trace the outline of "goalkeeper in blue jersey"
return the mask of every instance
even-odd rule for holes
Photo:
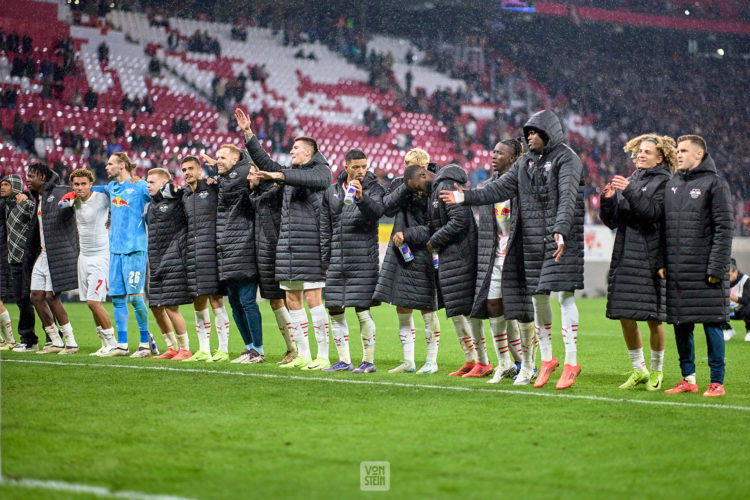
[[[109,293],[112,297],[117,335],[117,347],[101,357],[125,356],[138,357],[151,357],[156,346],[151,340],[148,328],[148,310],[144,301],[144,286],[146,281],[147,259],[147,238],[145,220],[145,208],[151,199],[145,181],[133,179],[132,174],[135,167],[126,154],[117,152],[110,157],[105,169],[112,182],[103,187],[96,187],[92,189],[106,193],[110,199],[110,246]],[[140,346],[131,356],[128,346],[127,330],[128,326],[128,302],[134,310],[140,333]]]

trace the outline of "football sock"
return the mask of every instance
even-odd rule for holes
[[[168,349],[178,350],[177,349],[177,341],[175,335],[176,334],[172,331],[168,332],[163,332],[163,336]]]
[[[473,318],[468,318],[471,335],[474,341],[474,344],[477,355],[477,359],[480,364],[485,365],[489,364],[486,348],[486,342],[484,334],[484,323],[481,319]]]
[[[128,338],[127,338],[129,315],[125,297],[120,296],[118,297],[113,297],[112,300],[114,313],[115,325],[117,329],[118,343],[123,344],[127,347]]]
[[[14,340],[12,328],[12,324],[9,312],[7,309],[2,313],[0,315],[0,323],[2,326],[2,332],[7,342],[14,342]]]
[[[286,345],[287,351],[293,351],[296,349],[291,339],[289,331],[289,324],[291,321],[289,313],[286,307],[283,306],[278,309],[273,310],[279,330],[283,337]]]
[[[222,305],[221,307],[214,309],[214,318],[216,326],[218,341],[218,349],[223,352],[228,353],[228,339],[230,324],[228,315],[224,306]],[[263,354],[261,349],[260,354]]]
[[[140,335],[140,340],[141,344],[146,344],[146,347],[149,347],[149,334],[148,315],[148,311],[142,295],[136,295],[128,297],[128,300],[134,309],[136,320],[137,321]]]
[[[314,333],[318,347],[317,352],[317,358],[329,360],[329,342],[328,329],[329,325],[327,312],[323,304],[312,308],[310,308],[311,317],[313,324]]]
[[[684,376],[684,380],[691,384],[696,384],[696,375],[697,374],[693,373],[686,376]]]
[[[415,332],[413,318],[413,312],[407,313],[397,313],[399,328],[399,338],[401,342],[403,351],[404,361],[414,363],[414,354]]]
[[[375,344],[376,326],[370,310],[368,310],[357,312],[357,316],[359,321],[363,352],[363,361],[371,363],[374,363],[374,352]]]
[[[296,343],[299,355],[302,359],[311,360],[311,355],[307,331],[308,329],[308,318],[304,308],[297,310],[289,310],[290,320],[290,334],[294,342]]]
[[[664,350],[659,351],[651,350],[651,370],[656,371],[663,371]]]
[[[495,348],[498,360],[499,366],[506,366],[511,363],[506,329],[508,324],[503,314],[503,316],[489,318],[490,328],[493,339],[493,343]]]
[[[642,371],[646,370],[646,366],[643,352],[643,348],[638,348],[636,349],[628,350],[630,359],[634,370],[638,371]]]
[[[182,334],[177,334],[177,338],[179,343],[179,349],[181,350],[185,350],[189,351],[190,349],[189,340],[187,332],[186,332]]]
[[[203,310],[195,310],[195,323],[196,331],[199,343],[199,350],[207,353],[210,352],[210,343],[206,329],[205,325],[204,316],[208,314],[208,307]]]
[[[518,323],[516,320],[507,320],[506,328],[507,340],[509,347],[509,351],[514,361],[520,362],[522,359],[522,349],[520,337],[520,333]]]
[[[338,354],[339,360],[347,363],[351,363],[348,338],[349,334],[347,321],[344,313],[332,314],[330,316],[331,321],[330,326],[333,338]]]
[[[50,341],[54,346],[59,347],[63,347],[63,342],[58,332],[57,326],[53,323],[52,325],[44,327],[44,330],[50,339]]]
[[[526,323],[519,323],[520,337],[522,345],[522,368],[533,370],[535,366],[535,355],[537,347],[536,328],[533,322],[528,322]]]
[[[75,340],[72,326],[69,322],[60,326],[60,330],[62,333],[67,347],[77,347],[77,344]]]
[[[105,346],[110,346],[114,347],[116,346],[116,342],[114,336],[114,328],[110,327],[109,329],[102,329],[102,335],[103,339],[105,342]]]
[[[450,318],[454,324],[454,328],[459,341],[459,343],[465,355],[466,362],[473,363],[477,361],[477,355],[472,339],[468,322],[464,316],[455,316]]]
[[[573,292],[564,291],[558,293],[558,298],[560,305],[563,340],[565,345],[565,363],[574,366],[577,364],[577,340],[579,317],[579,312],[575,302],[575,297]]]
[[[532,296],[535,314],[535,325],[542,362],[551,361],[552,357],[551,328],[552,316],[549,295],[542,294]]]
[[[440,324],[436,312],[423,313],[423,317],[425,325],[426,353],[426,361],[431,362],[436,362],[439,347],[440,337]]]

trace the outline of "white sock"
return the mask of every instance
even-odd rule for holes
[[[286,307],[283,306],[278,309],[273,310],[277,323],[279,330],[283,337],[286,344],[287,351],[294,352],[296,349],[291,339],[289,331],[289,324],[291,321],[289,313]]]
[[[471,334],[474,341],[474,344],[477,355],[477,359],[480,364],[485,365],[489,364],[486,348],[486,342],[484,334],[484,323],[481,319],[473,318],[467,318],[469,323]]]
[[[181,350],[185,350],[189,351],[190,349],[189,340],[187,332],[182,334],[177,334],[177,338],[179,343],[179,349]]]
[[[696,374],[694,373],[691,374],[686,376],[685,375],[684,380],[687,382],[691,384],[696,384]]]
[[[9,312],[7,309],[2,313],[0,315],[0,323],[2,327],[2,332],[7,342],[14,343],[14,338],[12,328],[12,324]]]
[[[302,359],[311,360],[311,355],[307,330],[308,330],[308,318],[304,308],[297,310],[289,310],[290,320],[290,334],[295,343],[296,343],[299,355]]]
[[[643,347],[635,349],[628,350],[630,359],[634,370],[641,371],[646,370],[646,366],[643,353]]]
[[[659,351],[651,350],[651,371],[663,371],[664,350]]]
[[[349,329],[344,312],[339,314],[331,314],[330,317],[331,321],[330,325],[331,331],[340,361],[350,364],[351,360],[349,346]]]
[[[532,296],[535,315],[534,315],[536,331],[539,344],[539,348],[541,355],[542,362],[551,361],[552,357],[551,329],[552,317],[549,295],[542,294]]]
[[[110,327],[109,329],[102,329],[102,336],[105,343],[105,347],[108,346],[115,347],[117,344],[114,335],[114,327]]]
[[[376,332],[376,326],[371,314],[370,309],[356,313],[359,321],[363,352],[363,362],[374,363],[375,336]]]
[[[216,326],[218,341],[219,344],[218,349],[223,352],[228,353],[228,343],[229,327],[230,327],[228,315],[224,306],[223,305],[218,308],[213,309]]]
[[[519,323],[520,336],[522,345],[522,369],[533,370],[535,367],[535,355],[537,347],[536,328],[533,322],[528,322],[526,323]]]
[[[195,310],[195,326],[198,339],[199,343],[199,350],[205,352],[210,352],[210,343],[206,332],[205,325],[203,319],[203,312],[208,313],[208,307],[203,311]]]
[[[575,297],[573,292],[564,291],[558,293],[558,298],[560,305],[563,340],[565,345],[565,364],[575,366],[577,363],[577,340],[579,316],[579,312],[575,303]]]
[[[471,329],[465,316],[455,316],[449,319],[453,321],[455,330],[461,347],[465,355],[466,362],[471,363],[475,363],[477,360],[477,355],[471,335]]]
[[[440,325],[436,311],[422,314],[424,320],[425,326],[426,352],[426,361],[431,362],[436,362],[439,348],[440,334]]]
[[[101,344],[101,348],[106,347],[107,343],[103,335],[103,330],[101,326],[96,326],[96,329],[97,335],[100,339]]]
[[[522,348],[518,323],[516,320],[507,320],[506,328],[507,338],[510,353],[514,362],[522,362]]]
[[[317,358],[329,360],[329,338],[328,329],[329,325],[327,312],[323,304],[310,309],[311,316],[313,324],[314,332],[317,344]]]
[[[195,312],[200,316],[200,318],[203,324],[205,335],[205,347],[202,343],[199,349],[205,352],[210,353],[210,342],[211,328],[212,330],[209,308],[207,307],[204,309]],[[199,340],[200,343],[200,337]]]
[[[507,322],[503,316],[489,318],[490,328],[493,339],[493,343],[495,348],[498,360],[498,366],[503,367],[508,366],[511,362],[507,337]]]
[[[62,339],[61,339],[56,325],[52,323],[52,325],[44,327],[44,330],[49,337],[52,344],[57,347],[61,347],[64,345]]]
[[[171,349],[176,350],[177,344],[175,333],[172,331],[164,333],[163,332],[163,336],[168,349]]]
[[[399,338],[401,342],[403,350],[404,361],[414,364],[414,354],[415,332],[413,318],[413,312],[407,313],[397,313],[399,326]]]
[[[74,337],[72,325],[69,322],[59,327],[61,331],[65,340],[65,345],[68,347],[78,347]]]

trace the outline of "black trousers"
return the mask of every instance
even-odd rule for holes
[[[30,285],[31,273],[33,268],[27,258],[20,264],[9,264],[13,291],[19,311],[18,331],[20,338],[20,342],[29,345],[34,345],[38,343],[38,339],[35,333],[35,312],[30,300]]]

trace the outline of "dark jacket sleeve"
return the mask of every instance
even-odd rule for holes
[[[379,185],[375,185],[367,192],[363,189],[362,197],[358,200],[354,200],[361,213],[367,218],[377,220],[383,215],[385,209],[383,203],[383,188]]]
[[[398,179],[393,181],[387,192],[383,197],[384,210],[385,215],[389,217],[394,217],[398,211],[402,208],[406,200],[408,194],[408,190],[405,184],[402,182],[397,185],[393,185],[398,182]]]
[[[35,208],[35,204],[31,197],[29,197],[19,204],[17,206],[19,210],[18,214],[19,216],[19,220],[27,224],[32,218],[34,213]]]
[[[316,164],[311,168],[283,169],[284,178],[283,182],[288,185],[304,187],[320,190],[325,189],[332,184],[332,177],[330,169],[326,164]]]
[[[332,234],[331,229],[331,220],[329,198],[329,193],[327,190],[323,197],[320,218],[320,239],[321,261],[323,269],[327,270],[330,263]]]
[[[244,144],[251,158],[258,168],[259,170],[271,172],[282,171],[285,167],[271,159],[267,152],[265,151],[255,135],[254,135]]]
[[[619,225],[620,216],[618,200],[616,192],[614,196],[608,197],[600,196],[600,211],[599,216],[604,224],[611,229],[616,229]]]
[[[580,184],[583,172],[583,166],[578,156],[566,147],[565,157],[560,161],[564,162],[559,171],[558,180],[558,204],[556,221],[552,232],[561,234],[566,238],[570,237],[572,229],[575,223],[576,203]]]
[[[409,245],[419,245],[423,246],[430,240],[431,232],[429,226],[425,225],[420,225],[407,228],[403,232],[404,237],[404,241]]]
[[[743,317],[750,317],[750,279],[745,282],[745,284],[743,287],[742,295],[738,301],[740,308]]]
[[[469,233],[468,229],[473,217],[473,212],[468,206],[454,205],[445,205],[448,221],[430,237],[430,242],[435,250],[443,248],[452,242],[456,242]],[[441,200],[440,204],[445,204]]]
[[[515,197],[518,192],[518,178],[519,162],[515,162],[510,170],[498,178],[486,183],[482,189],[476,189],[464,190],[464,205],[470,206],[483,205],[502,202]]]
[[[664,177],[664,181],[660,183],[652,194],[646,195],[641,191],[634,188],[631,182],[622,193],[629,203],[632,214],[637,218],[646,221],[653,222],[657,222],[662,219],[664,210],[664,191],[666,183],[668,179]]]
[[[730,260],[733,235],[733,210],[728,183],[718,176],[712,187],[711,210],[711,222],[713,226],[713,236],[706,274],[720,278],[727,272]]]

